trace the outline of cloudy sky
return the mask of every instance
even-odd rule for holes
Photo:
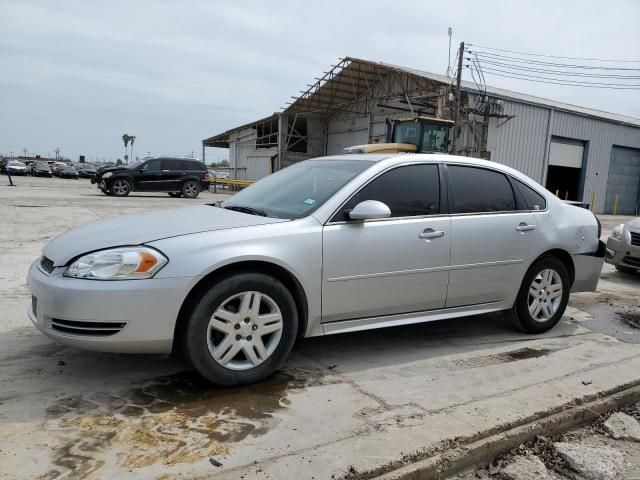
[[[59,147],[63,154],[113,159],[123,155],[121,136],[126,132],[136,135],[136,155],[165,153],[201,155],[201,139],[276,111],[341,56],[352,56],[444,73],[447,67],[448,25],[454,29],[454,41],[529,52],[569,56],[640,60],[640,2],[634,1],[469,1],[277,1],[172,1],[0,0],[0,153],[21,152],[47,154]],[[640,118],[640,92],[547,85],[487,76],[488,84]],[[214,150],[206,158],[226,158],[225,150]]]

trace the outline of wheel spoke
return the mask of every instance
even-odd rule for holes
[[[252,344],[247,344],[243,347],[243,351],[247,359],[254,366],[255,366],[261,363],[261,361],[258,357],[254,349]]]
[[[249,308],[249,316],[254,322],[258,319],[261,302],[261,294],[257,292],[255,292]]]
[[[542,289],[542,284],[536,281],[538,279],[534,279],[534,280],[531,285],[530,290],[530,294],[531,292],[531,291],[538,292]]]
[[[536,305],[531,314],[534,319],[536,319],[540,313],[543,307],[543,303],[540,301],[536,300]]]
[[[280,313],[273,313],[269,314],[261,315],[258,318],[258,330],[261,335],[266,335],[278,331],[282,329],[282,317]]]
[[[239,315],[240,317],[244,317],[248,316],[250,310],[251,302],[253,296],[253,292],[246,292],[243,296],[241,302],[241,304],[239,310]]]
[[[226,322],[217,318],[212,318],[209,324],[211,328],[212,328],[218,331],[229,335],[233,333],[233,323]]]
[[[240,352],[241,348],[241,347],[238,343],[234,342],[230,349],[221,357],[219,361],[222,365],[226,365],[227,364]]]
[[[261,337],[260,336],[256,336],[253,341],[254,345],[254,348],[261,363],[262,362],[268,357],[267,351]]]
[[[224,320],[228,322],[234,322],[239,320],[238,315],[238,314],[229,311],[221,307],[216,310],[213,316],[214,318]]]
[[[541,303],[542,308],[542,312],[546,319],[550,319],[553,315],[552,310],[547,302],[542,302],[544,303]]]
[[[562,292],[561,285],[559,289],[557,289],[553,290],[549,289],[548,297],[546,297],[550,300],[554,299],[562,295]]]
[[[214,354],[214,359],[218,362],[223,365],[227,364],[238,352],[240,347],[238,343],[234,341],[234,339],[231,335],[227,335],[219,345],[215,347]]]

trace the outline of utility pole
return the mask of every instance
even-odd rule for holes
[[[461,94],[461,84],[462,70],[464,51],[464,42],[461,42],[459,47],[457,72],[456,83],[456,106],[454,114],[454,135],[452,143],[452,153],[457,155],[458,151],[457,146],[458,137],[461,131],[460,120]]]

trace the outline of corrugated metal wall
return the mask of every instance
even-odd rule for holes
[[[487,143],[487,150],[491,152],[490,160],[512,167],[543,184],[543,161],[545,157],[545,153],[549,115],[549,109],[511,102],[504,102],[504,113],[515,117],[509,120],[505,118],[490,118],[489,123]]]
[[[347,119],[340,118],[332,120],[328,123],[327,138],[327,155],[333,155],[345,153],[344,148],[351,146],[369,143],[369,125],[370,117],[368,116],[357,116]]]
[[[491,153],[491,160],[510,166],[524,173],[544,185],[546,180],[547,160],[546,150],[550,136],[558,136],[587,142],[586,168],[583,200],[591,203],[591,193],[596,193],[596,211],[602,213],[607,186],[607,177],[612,149],[613,145],[640,148],[640,128],[622,125],[561,111],[505,100],[504,105],[505,114],[516,116],[510,120],[490,118],[488,134],[487,148]]]
[[[607,187],[607,180],[611,155],[613,145],[636,148],[640,148],[640,128],[631,127],[579,116],[563,112],[554,112],[552,124],[552,134],[559,136],[581,140],[588,142],[584,192],[584,201],[590,201],[592,192],[596,195],[596,211],[602,214]]]

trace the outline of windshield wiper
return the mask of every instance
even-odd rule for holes
[[[230,205],[228,206],[224,206],[223,208],[230,210],[256,215],[267,217],[268,217],[267,213],[265,211],[251,207],[236,205]]]

